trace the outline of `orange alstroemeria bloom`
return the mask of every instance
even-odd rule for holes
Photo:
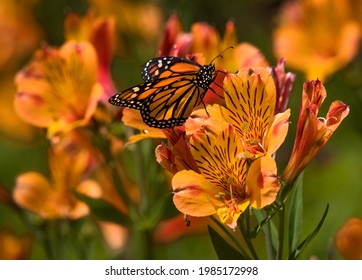
[[[236,228],[236,221],[243,211],[250,205],[255,208],[262,208],[274,202],[280,186],[277,176],[277,166],[272,156],[284,141],[288,128],[289,110],[275,115],[276,93],[274,82],[266,68],[256,68],[254,69],[241,69],[238,74],[228,74],[224,80],[225,98],[225,108],[219,105],[207,106],[207,115],[205,109],[195,110],[185,125],[186,133],[190,135],[190,150],[197,166],[197,170],[183,170],[176,173],[172,181],[175,205],[183,213],[193,216],[207,216],[217,213],[221,221],[232,228]]]
[[[221,221],[234,229],[237,225],[237,221],[239,217],[249,205],[258,208],[262,208],[275,200],[279,187],[279,182],[277,178],[275,161],[270,157],[260,157],[252,163],[249,169],[247,167],[247,160],[238,156],[244,152],[240,145],[241,140],[239,135],[230,124],[226,129],[222,130],[218,136],[211,133],[197,134],[193,134],[190,141],[192,154],[198,166],[200,173],[190,170],[183,170],[175,174],[172,180],[172,185],[174,196],[173,200],[178,210],[185,214],[198,217],[207,216],[217,213]]]
[[[26,122],[39,127],[44,127],[48,129],[48,137],[51,138],[64,134],[77,127],[86,125],[90,120],[103,93],[103,89],[97,78],[98,68],[98,64],[96,52],[94,48],[90,43],[86,42],[79,43],[67,42],[58,50],[50,47],[46,47],[36,52],[31,62],[16,75],[17,92],[14,103],[16,111],[21,118]]]
[[[356,260],[362,260],[362,219],[355,217],[349,219],[338,231],[336,235],[335,240],[336,247],[341,254],[347,259]]]
[[[21,174],[17,177],[13,194],[14,201],[21,207],[31,211],[46,219],[66,218],[77,219],[88,214],[89,210],[88,206],[74,195],[74,191],[96,198],[101,197],[102,191],[100,187],[96,182],[89,179],[85,181],[84,176],[90,172],[96,162],[97,158],[95,153],[89,145],[89,142],[75,132],[67,134],[59,143],[52,146],[49,151],[49,160],[50,180],[38,172],[31,171]]]
[[[352,17],[352,9],[355,8],[346,1],[331,0],[301,0],[297,1],[289,1],[282,8],[279,20],[279,25],[275,30],[273,36],[274,46],[273,46],[276,57],[284,57],[288,61],[288,65],[304,72],[307,79],[313,79],[317,78],[323,81],[329,76],[349,63],[358,52],[360,36],[360,29],[357,23]]]
[[[307,165],[327,142],[344,119],[349,113],[349,107],[340,101],[334,101],[331,105],[325,118],[318,117],[319,110],[326,96],[326,91],[321,81],[317,80],[305,82],[303,88],[302,102],[298,120],[296,136],[292,153],[288,163],[282,175],[282,180],[288,184],[292,184]]]

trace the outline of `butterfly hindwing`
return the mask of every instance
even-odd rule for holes
[[[183,77],[165,87],[159,88],[156,93],[150,96],[144,103],[140,111],[144,122],[151,127],[166,128],[181,125],[184,123],[191,113],[194,108],[199,105],[206,92],[206,90],[200,87],[195,86],[188,78]]]

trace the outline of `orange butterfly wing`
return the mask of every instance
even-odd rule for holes
[[[166,128],[181,125],[185,122],[194,108],[200,104],[207,90],[215,77],[215,68],[213,64],[202,66],[193,61],[175,57],[165,57],[163,58],[156,58],[151,60],[145,64],[141,73],[143,78],[146,82],[137,86],[127,89],[113,96],[109,100],[110,103],[117,106],[128,107],[140,110],[144,122],[151,127]]]

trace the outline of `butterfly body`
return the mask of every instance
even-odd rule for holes
[[[142,77],[145,82],[137,86],[132,87],[114,95],[109,100],[110,103],[117,106],[127,107],[139,110],[143,120],[146,124],[152,127],[165,128],[182,125],[190,115],[193,109],[201,103],[204,96],[215,78],[216,74],[215,65],[211,64],[203,66],[191,60],[171,56],[152,59],[144,64],[141,73]]]

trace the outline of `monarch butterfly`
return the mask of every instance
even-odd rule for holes
[[[149,127],[166,128],[182,125],[190,115],[193,109],[201,103],[205,94],[216,77],[217,72],[213,63],[206,65],[201,65],[194,61],[178,57],[168,56],[162,57],[154,58],[145,63],[141,73],[144,83],[127,89],[116,94],[109,99],[109,103],[117,106],[128,107],[139,110],[143,120]]]

